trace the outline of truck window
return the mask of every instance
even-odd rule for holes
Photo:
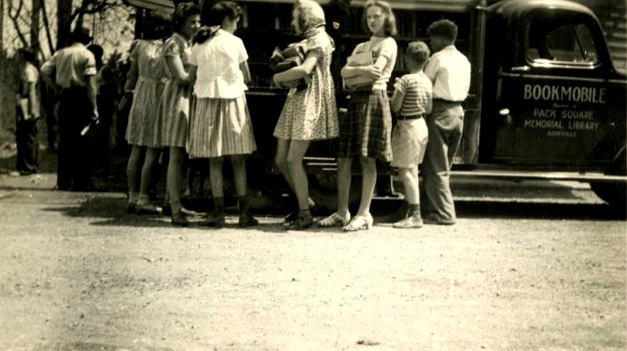
[[[592,34],[589,28],[586,24],[566,18],[562,18],[558,20],[546,18],[545,16],[538,16],[529,21],[526,56],[530,63],[538,65],[544,65],[548,64],[555,65],[573,66],[578,67],[583,65],[588,66],[595,65],[599,61]]]

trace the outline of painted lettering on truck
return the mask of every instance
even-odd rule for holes
[[[532,129],[545,130],[548,137],[555,137],[576,138],[578,132],[594,132],[600,128],[600,123],[595,106],[606,105],[607,88],[603,87],[581,86],[570,86],[546,84],[524,84],[523,93],[523,99],[533,106],[524,121],[522,127],[526,129]]]

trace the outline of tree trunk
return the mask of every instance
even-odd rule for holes
[[[30,36],[31,42],[31,46],[36,52],[41,50],[40,49],[39,35],[40,31],[40,22],[41,4],[42,0],[32,0],[31,24],[31,31]]]
[[[57,34],[58,32],[57,41],[57,50],[69,45],[71,28],[72,2],[72,0],[57,0]]]

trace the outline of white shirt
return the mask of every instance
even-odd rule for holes
[[[220,28],[215,36],[200,44],[193,45],[189,59],[191,65],[197,66],[197,76],[194,88],[194,92],[198,98],[220,98],[231,99],[241,97],[247,89],[239,64],[247,60],[248,56],[242,40],[234,35]]]
[[[456,49],[455,45],[450,45],[432,55],[424,70],[425,73],[433,83],[433,98],[451,101],[461,102],[465,100],[469,92],[471,76],[471,68],[470,63],[466,57]]]

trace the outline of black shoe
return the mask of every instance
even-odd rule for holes
[[[172,210],[171,205],[167,204],[164,204],[161,211],[161,214],[165,216],[172,216]]]
[[[128,203],[127,204],[125,210],[127,214],[135,214],[136,212],[136,203],[130,202]]]
[[[225,223],[225,216],[223,215],[210,214],[208,217],[207,221],[206,221],[202,224],[209,227],[217,228],[221,228],[224,227]]]
[[[298,217],[298,211],[295,211],[290,213],[284,217],[283,225],[286,226],[288,226],[295,221]]]
[[[171,218],[171,223],[176,226],[185,227],[187,227],[189,224],[187,217],[182,211],[179,211],[175,213],[172,213]]]
[[[240,215],[239,219],[239,223],[238,223],[240,228],[244,228],[253,226],[257,226],[260,222],[250,214],[246,214],[248,215]]]

